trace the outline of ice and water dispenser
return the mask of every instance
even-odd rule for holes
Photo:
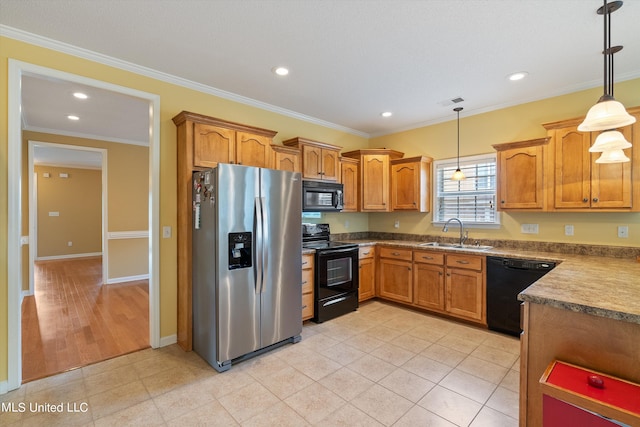
[[[229,270],[252,267],[252,232],[235,232],[228,234],[229,260],[228,266]]]

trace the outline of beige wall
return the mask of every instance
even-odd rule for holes
[[[37,258],[100,253],[102,249],[102,170],[96,170],[61,167],[41,166],[34,166],[37,183]],[[60,174],[66,174],[67,178],[60,177]],[[59,216],[49,216],[55,212]],[[67,245],[70,241],[72,246]]]

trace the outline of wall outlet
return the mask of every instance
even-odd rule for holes
[[[171,232],[172,234],[171,226],[163,226],[163,238],[171,238]]]
[[[573,236],[574,234],[574,226],[572,225],[565,225],[565,235],[568,236]]]
[[[618,237],[621,238],[628,238],[629,236],[628,226],[624,225],[626,226],[618,226],[617,230],[618,232]]]
[[[538,234],[539,230],[539,228],[538,224],[522,224],[521,227],[521,233],[526,234]]]
[[[396,220],[394,223],[394,228],[399,228],[400,225],[399,220]]]
[[[345,220],[344,224],[344,228],[347,229],[349,228],[349,220]]]
[[[68,241],[67,245],[69,246],[67,247],[72,247],[73,246],[73,242],[72,241]]]
[[[48,211],[48,216],[51,217],[57,217],[59,216],[59,212],[54,211],[50,211],[49,213]]]

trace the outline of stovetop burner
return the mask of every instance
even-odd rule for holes
[[[302,245],[304,248],[320,250],[325,249],[336,249],[338,248],[343,249],[357,247],[357,244],[334,241],[330,241],[330,229],[329,224],[306,224],[302,224]]]

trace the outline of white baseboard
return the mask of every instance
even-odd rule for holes
[[[97,252],[93,253],[72,254],[56,256],[36,257],[35,261],[57,260],[65,259],[82,258],[89,257],[102,256],[102,252]]]
[[[144,280],[148,280],[149,278],[149,274],[143,274],[145,275],[127,276],[113,278],[109,278],[106,283],[107,285],[111,284],[115,284],[133,281]]]
[[[160,343],[160,347],[163,347],[171,345],[177,343],[177,336],[176,334],[168,336],[162,337],[161,336]]]

